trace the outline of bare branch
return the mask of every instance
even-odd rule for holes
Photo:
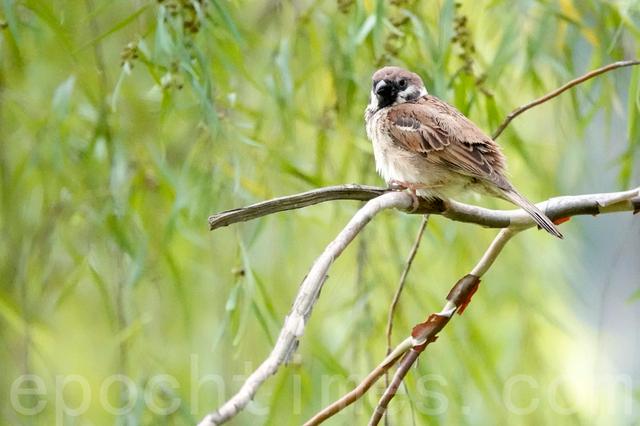
[[[302,282],[290,313],[285,319],[284,324],[276,343],[268,357],[247,379],[237,393],[216,411],[206,416],[198,425],[203,426],[218,425],[227,421],[233,417],[247,405],[253,398],[258,389],[267,378],[275,373],[282,364],[286,362],[297,346],[298,340],[303,334],[305,327],[326,277],[328,269],[360,231],[365,227],[376,214],[385,209],[394,208],[408,208],[411,204],[411,197],[404,193],[394,192],[382,195],[366,203],[354,216],[345,227],[316,260],[308,274]]]
[[[244,207],[226,211],[210,216],[209,221],[211,229],[257,218],[280,211],[296,209],[332,200],[369,200],[389,192],[388,189],[355,185],[339,185],[293,195],[285,196]],[[553,220],[576,215],[594,215],[615,211],[640,210],[640,187],[632,190],[612,193],[557,197],[536,205]],[[457,202],[453,200],[420,199],[420,204],[415,211],[404,209],[407,213],[424,214],[438,214],[455,221],[472,223],[491,228],[504,228],[514,225],[527,227],[535,224],[523,210],[493,210]],[[400,191],[400,196],[409,199],[411,198],[409,194]]]
[[[619,61],[591,71],[578,78],[572,80],[555,90],[537,99],[519,107],[513,110],[500,125],[494,134],[492,139],[496,139],[510,123],[511,121],[524,112],[553,98],[561,94],[567,90],[592,78],[612,70],[619,68],[638,65],[640,64],[640,60],[628,60],[626,61]]]
[[[245,207],[229,210],[215,214],[208,218],[210,230],[229,225],[235,223],[247,221],[271,214],[283,211],[297,209],[324,202],[338,200],[351,200],[368,201],[389,191],[387,189],[363,185],[351,184],[344,185],[325,187],[289,196],[284,196],[261,202]]]
[[[511,122],[515,118],[526,111],[551,99],[559,95],[565,91],[592,78],[607,72],[618,68],[636,65],[640,64],[639,60],[629,60],[616,62],[592,71],[567,83],[555,90],[533,101],[514,109],[505,119],[493,135],[493,139],[497,139]],[[400,284],[392,302],[390,309],[387,327],[387,350],[389,351],[391,347],[390,341],[393,318],[393,312],[398,302],[407,275],[417,251],[420,239],[424,231],[425,222],[423,222],[423,226],[419,229],[417,238],[411,250],[400,279]]]

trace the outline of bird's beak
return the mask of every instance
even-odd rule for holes
[[[375,87],[374,91],[376,94],[377,95],[383,95],[383,93],[388,89],[386,89],[389,85],[386,80],[380,80]]]
[[[382,108],[390,105],[396,100],[397,90],[395,86],[391,81],[387,80],[381,80],[376,84],[374,88],[374,92],[378,102],[378,107]]]

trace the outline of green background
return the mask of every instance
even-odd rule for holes
[[[0,10],[0,424],[192,424],[229,397],[270,350],[301,281],[317,255],[357,210],[359,202],[333,202],[208,232],[208,214],[282,195],[343,183],[381,184],[362,122],[373,71],[383,64],[403,65],[421,74],[429,91],[455,105],[489,133],[514,108],[591,69],[640,54],[640,5],[638,1],[548,0],[438,1],[284,1],[2,0]],[[640,417],[640,341],[639,328],[640,224],[630,213],[597,218],[579,217],[562,226],[564,242],[532,229],[512,241],[485,278],[466,314],[456,318],[422,357],[390,409],[390,424],[635,424]],[[299,424],[354,385],[384,356],[387,310],[421,218],[389,210],[377,217],[335,263],[292,364],[270,379],[234,424]],[[627,68],[607,73],[516,119],[499,140],[509,160],[511,182],[535,202],[555,195],[615,191],[639,185],[640,68]],[[451,285],[472,268],[497,232],[432,217],[398,309],[393,341],[397,342],[431,312],[439,310]],[[376,386],[370,394],[327,424],[365,424],[382,390]],[[502,201],[469,197],[463,201],[504,208]]]

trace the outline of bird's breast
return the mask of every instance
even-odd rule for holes
[[[366,128],[368,136],[372,143],[377,172],[378,172],[387,183],[394,181],[413,183],[424,183],[429,180],[429,176],[427,164],[424,159],[418,154],[402,149],[392,140],[388,130],[385,125],[387,113],[387,109],[377,111],[373,114],[369,114],[366,123]]]

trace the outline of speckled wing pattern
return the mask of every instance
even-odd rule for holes
[[[396,105],[390,108],[387,117],[388,132],[393,142],[403,149],[414,152],[422,156],[432,163],[470,177],[489,181],[502,189],[508,190],[512,187],[504,176],[505,160],[497,144],[454,107],[428,94],[414,102]]]

